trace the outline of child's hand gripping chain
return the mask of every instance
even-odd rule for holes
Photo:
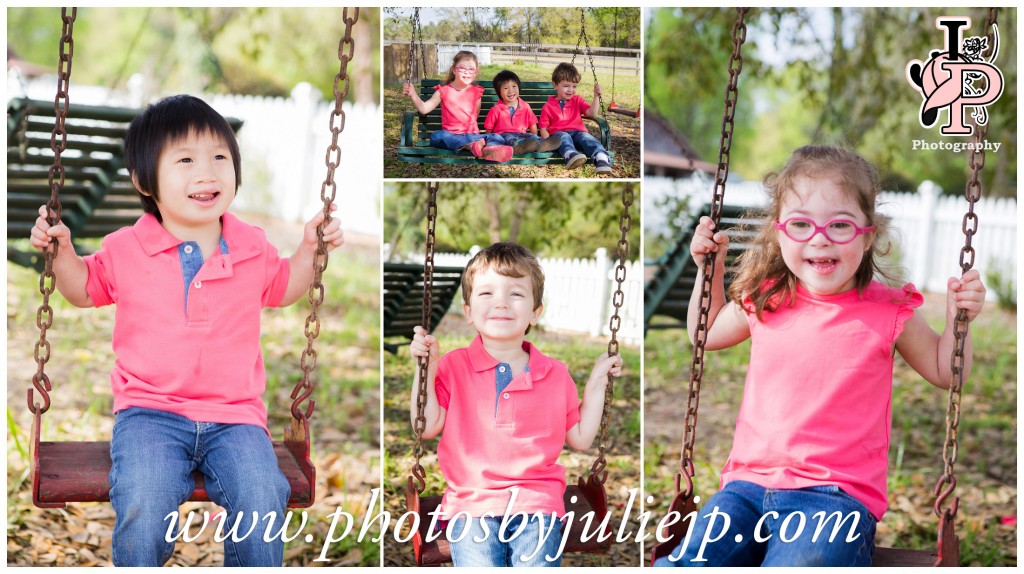
[[[414,336],[410,346],[410,354],[418,361],[425,358],[428,362],[427,379],[425,383],[419,380],[419,368],[416,372],[410,403],[410,421],[415,429],[418,412],[419,389],[421,384],[426,384],[427,400],[424,406],[424,415],[427,421],[421,438],[428,439],[437,436],[444,427],[445,417],[445,410],[439,405],[434,384],[436,376],[440,353],[438,340],[421,326],[415,326],[414,331]]]

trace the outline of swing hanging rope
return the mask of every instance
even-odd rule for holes
[[[349,18],[349,7],[343,9],[345,32],[338,45],[339,71],[334,80],[333,89],[335,104],[330,117],[331,144],[327,148],[325,159],[327,173],[322,185],[320,194],[324,219],[317,227],[317,247],[313,261],[314,278],[307,292],[311,308],[304,327],[307,345],[301,356],[300,364],[303,375],[301,380],[296,384],[290,396],[294,400],[291,409],[292,419],[305,423],[312,414],[316,401],[309,398],[316,389],[312,376],[317,364],[317,353],[314,346],[321,324],[318,311],[325,294],[322,278],[328,263],[328,252],[323,231],[332,220],[331,207],[338,192],[334,174],[340,164],[341,154],[338,140],[345,127],[346,115],[343,109],[343,100],[347,97],[350,85],[350,77],[347,72],[347,66],[353,57],[354,49],[352,29],[359,17],[359,8],[354,8],[353,16]],[[304,411],[302,403],[309,399],[309,403]]]
[[[77,14],[77,8],[72,8],[69,16],[65,7],[61,9],[62,28],[58,72],[58,86],[54,104],[55,124],[51,134],[51,147],[54,157],[53,163],[49,170],[48,178],[51,194],[46,206],[46,220],[50,226],[57,225],[61,219],[62,211],[60,196],[65,180],[65,170],[60,156],[66,147],[67,135],[65,123],[69,107],[69,96],[68,91],[74,48],[73,27]],[[42,303],[37,312],[36,323],[40,331],[39,338],[35,345],[34,354],[37,370],[32,380],[32,387],[27,392],[29,408],[38,423],[42,414],[48,410],[51,404],[49,393],[52,389],[51,382],[45,372],[45,366],[51,355],[51,347],[46,338],[47,330],[52,327],[54,312],[48,301],[55,288],[56,278],[53,269],[53,262],[57,254],[58,242],[54,237],[44,255],[44,269],[40,276],[39,288],[42,295]],[[42,403],[35,403],[33,388],[40,393]]]

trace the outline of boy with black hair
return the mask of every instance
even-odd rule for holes
[[[503,137],[507,145],[511,145],[515,154],[554,151],[561,147],[561,139],[557,137],[549,137],[542,140],[537,135],[537,118],[529,104],[520,98],[521,84],[520,78],[513,71],[503,70],[493,78],[492,84],[499,100],[489,111],[484,124],[486,131]]]

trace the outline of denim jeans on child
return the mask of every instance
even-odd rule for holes
[[[446,531],[451,533],[450,548],[452,560],[456,567],[471,566],[558,567],[561,563],[560,547],[562,534],[562,521],[547,515],[524,515],[520,514],[508,517],[503,531],[501,527],[504,517],[487,517],[467,519],[463,514],[450,521]]]
[[[223,529],[225,566],[280,566],[283,558],[283,542],[279,536],[269,543],[262,540],[270,525],[271,536],[278,533],[283,523],[290,487],[278,466],[271,441],[264,429],[251,425],[196,422],[176,414],[139,407],[131,407],[116,413],[111,445],[110,498],[116,514],[113,536],[113,563],[118,566],[162,566],[173,554],[175,537],[187,515],[176,520],[171,543],[165,539],[170,521],[164,519],[190,497],[194,487],[192,472],[198,469],[205,477],[206,489],[210,499],[227,510]],[[252,528],[251,534],[236,543],[230,533],[240,513],[241,517],[236,530],[239,539]],[[221,519],[211,519],[207,528],[212,532]],[[192,524],[202,523],[202,517],[197,515]],[[253,512],[259,516],[254,528]],[[272,511],[273,519],[265,519]]]
[[[446,149],[452,151],[458,151],[463,147],[481,139],[485,140],[485,146],[496,145],[505,145],[505,140],[500,135],[494,134],[457,134],[443,130],[437,130],[430,133],[430,145],[437,148]]]
[[[607,153],[603,147],[599,140],[586,131],[559,131],[550,135],[561,137],[562,142],[558,151],[563,158],[567,159],[577,151],[584,154],[589,158],[593,158],[598,153]]]
[[[502,137],[504,145],[513,146],[520,141],[526,139],[534,139],[538,140],[542,139],[532,133],[527,133],[505,132],[506,133],[494,134]]]
[[[685,552],[677,562],[669,560],[680,556],[679,546],[669,555],[654,562],[657,566],[870,566],[874,545],[876,520],[862,503],[834,486],[819,486],[793,490],[768,489],[743,480],[729,483],[699,508]],[[723,534],[725,516],[729,517],[728,531]],[[755,541],[755,533],[763,542]],[[705,539],[718,541],[705,543]]]

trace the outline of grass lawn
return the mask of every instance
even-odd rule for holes
[[[592,164],[569,172],[561,165],[538,166],[534,165],[505,165],[497,164],[463,165],[423,164],[400,162],[397,157],[397,149],[400,138],[403,111],[414,111],[412,104],[401,92],[401,84],[385,85],[384,95],[384,177],[389,178],[590,178],[597,177]],[[608,121],[612,136],[611,149],[615,154],[612,178],[640,178],[640,119],[608,112],[603,116]],[[615,76],[615,102],[621,108],[638,109],[640,102],[640,77],[619,73]],[[552,68],[525,64],[509,66],[523,81],[550,81]],[[583,76],[578,91],[589,101],[593,98],[593,73],[581,66],[577,66]],[[597,77],[602,89],[605,107],[611,100],[612,73],[598,73]],[[506,67],[491,65],[482,67],[478,76],[480,82],[489,84],[494,75]],[[540,114],[540,110],[535,108],[534,113]]]
[[[1016,566],[1017,453],[1016,316],[990,304],[972,325],[974,351],[973,372],[964,387],[959,428],[959,458],[955,468],[958,481],[956,493],[961,499],[956,528],[961,540],[961,563],[966,566]],[[889,456],[889,509],[877,530],[877,546],[924,549],[935,548],[938,520],[931,509],[935,499],[931,492],[941,473],[947,393],[928,384],[898,357],[894,374],[892,429]],[[672,481],[678,465],[686,401],[687,380],[692,352],[684,330],[650,331],[645,341],[645,491],[656,500],[648,507],[657,517],[664,516],[673,491]],[[706,353],[695,450],[695,489],[704,501],[718,489],[719,475],[730,449],[749,356],[749,340],[735,348]],[[941,330],[944,320],[944,295],[928,295],[921,311],[934,328]]]

